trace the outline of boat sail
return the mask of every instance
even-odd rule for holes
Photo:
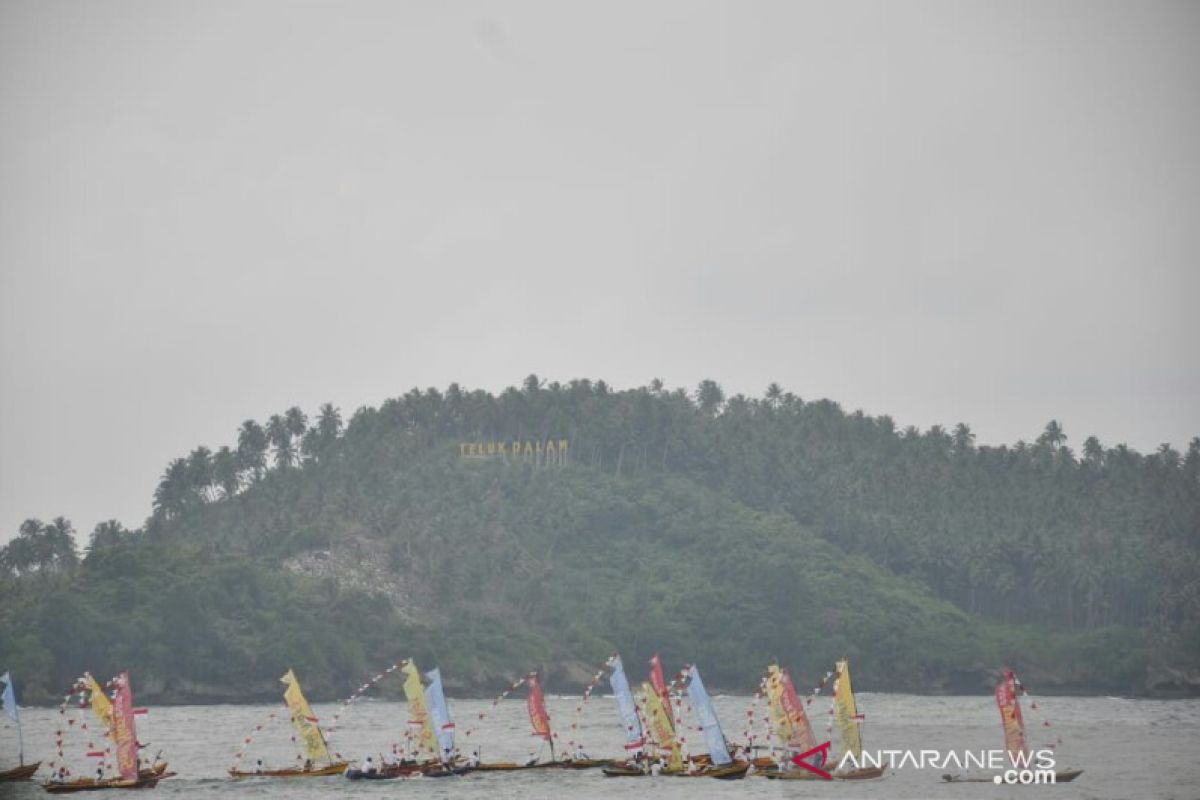
[[[249,772],[240,770],[235,766],[228,771],[233,778],[264,777],[280,778],[317,777],[341,774],[347,766],[347,762],[335,759],[330,756],[327,742],[316,717],[304,695],[293,669],[289,669],[279,680],[287,686],[283,696],[299,741],[303,743],[306,757],[305,764],[301,767],[277,769],[261,769]]]
[[[772,733],[784,751],[789,754],[788,762],[798,754],[808,753],[818,746],[803,704],[799,698],[788,670],[773,663],[768,669],[765,685]],[[818,767],[823,765],[824,753],[818,753],[809,757],[809,763]],[[817,778],[818,774],[805,770],[799,770],[796,777]]]
[[[532,672],[525,678],[528,689],[527,708],[534,736],[539,737],[549,744],[551,753],[551,761],[555,761],[554,742],[549,716],[545,706],[544,696],[537,672]]]
[[[41,785],[49,793],[66,793],[104,789],[138,789],[155,788],[160,780],[171,777],[175,774],[166,771],[166,762],[158,762],[149,768],[141,768],[139,758],[140,745],[137,738],[135,716],[146,711],[134,708],[132,687],[128,673],[123,671],[109,683],[113,687],[111,699],[90,674],[86,673],[76,686],[81,696],[90,696],[88,703],[101,723],[104,733],[116,747],[117,777],[79,778],[67,781],[65,767],[47,782]],[[59,744],[61,757],[62,735],[59,731]],[[88,753],[103,756],[104,752]]]
[[[608,661],[610,684],[612,688],[626,739],[625,750],[632,755],[642,752],[645,742],[641,721],[638,715],[635,701],[619,654],[615,654]]]
[[[853,690],[848,659],[843,659],[837,662],[833,693],[835,717],[842,745],[842,751],[836,763],[843,764],[850,755],[858,765],[862,763],[862,724],[865,720],[865,715],[859,713]],[[835,771],[832,777],[842,779],[868,779],[882,777],[884,768],[880,766]]]
[[[441,676],[438,667],[424,674],[429,683],[426,689],[426,703],[430,719],[440,750],[441,761],[445,764],[453,763],[455,754],[455,726],[451,720],[447,703],[445,698]]]
[[[1032,769],[1032,754],[1027,744],[1025,724],[1019,698],[1025,691],[1012,669],[1005,669],[995,689],[994,696],[1000,713],[1005,742],[1005,749],[1011,766],[1018,769]],[[948,782],[986,782],[990,783],[998,781],[998,776],[980,777],[965,777],[961,775],[944,774],[942,779]],[[1082,774],[1083,769],[1072,769],[1060,770],[1054,769],[1054,782],[1070,782]]]
[[[666,683],[659,655],[655,653],[650,660],[650,682],[662,705],[668,711],[667,718],[667,723],[674,731],[674,719],[670,713],[671,705],[670,691]]]
[[[657,745],[660,754],[666,752],[667,771],[678,772],[683,768],[681,747],[677,739],[668,705],[664,703],[655,685],[651,682],[645,682],[642,686],[645,713],[648,727],[652,738]]]
[[[24,764],[23,751],[23,735],[20,716],[20,709],[15,697],[15,688],[10,673],[6,672],[0,676],[0,682],[4,685],[3,690],[0,694],[0,709],[17,725],[18,747],[18,766],[8,770],[0,771],[0,783],[30,779],[40,766],[40,761],[28,765]]]
[[[426,703],[425,690],[421,681],[421,675],[412,659],[408,659],[400,669],[405,678],[403,687],[409,708],[409,726],[416,731],[414,736],[416,760],[421,761],[420,755],[425,754],[432,758],[438,758],[438,748],[432,722]]]
[[[750,766],[748,762],[734,763],[728,749],[727,743],[714,707],[701,678],[698,668],[693,664],[684,670],[687,696],[696,714],[709,749],[709,757],[712,765],[702,773],[711,777],[726,778],[743,778]]]

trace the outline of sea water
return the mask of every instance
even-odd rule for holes
[[[1099,697],[1036,697],[1037,711],[1024,702],[1029,744],[1034,750],[1055,743],[1059,768],[1082,767],[1086,772],[1072,783],[1055,786],[998,786],[988,783],[946,784],[939,769],[896,768],[877,781],[781,782],[752,777],[739,781],[673,778],[606,778],[599,769],[478,772],[455,778],[352,782],[342,778],[230,780],[226,773],[245,737],[253,738],[241,763],[250,770],[259,758],[269,767],[294,766],[297,752],[283,704],[152,707],[148,716],[138,716],[139,737],[151,754],[160,750],[178,776],[161,782],[154,794],[136,797],[291,798],[326,797],[485,798],[761,798],[1016,798],[1200,798],[1200,700],[1164,701]],[[999,714],[991,696],[927,696],[858,693],[866,750],[980,751],[1003,748]],[[524,701],[451,700],[459,741],[467,750],[479,748],[484,761],[525,761],[541,744],[530,732]],[[623,734],[612,698],[595,694],[577,716],[580,697],[547,697],[547,705],[563,751],[574,737],[593,759],[623,754]],[[403,703],[363,700],[344,711],[330,737],[331,748],[356,763],[368,754],[377,756],[403,737],[408,714]],[[55,757],[53,734],[59,718],[57,709],[23,709],[26,759],[48,762]],[[743,742],[752,697],[718,696],[714,700],[728,739]],[[66,747],[76,768],[94,762],[82,755],[88,740],[76,726],[68,729]],[[15,764],[16,731],[2,716],[0,769]],[[829,720],[829,699],[819,696],[808,708],[819,741],[824,741]],[[34,783],[0,784],[0,798],[31,798],[48,796]],[[339,706],[318,703],[313,707],[323,725],[331,724]],[[759,703],[753,720],[760,736],[765,704]],[[702,750],[702,738],[696,730],[684,732]],[[273,712],[279,713],[258,732],[253,729]]]

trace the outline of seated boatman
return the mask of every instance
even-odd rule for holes
[[[371,756],[367,756],[364,761],[360,765],[360,772],[366,775],[372,775],[377,773],[377,769]]]
[[[582,747],[582,744],[578,744],[573,755],[573,760],[578,761],[587,761],[591,759]]]

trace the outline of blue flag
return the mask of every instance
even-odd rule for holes
[[[693,665],[688,672],[689,680],[686,691],[695,710],[708,745],[712,763],[718,767],[733,763],[713,705],[701,679],[698,669]]]
[[[0,706],[2,706],[5,713],[15,722],[19,722],[20,715],[10,674],[7,672],[0,676],[0,682],[4,683],[4,689],[2,694],[0,694]]]

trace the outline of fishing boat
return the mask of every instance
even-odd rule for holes
[[[11,719],[16,723],[18,736],[18,766],[7,770],[0,771],[0,783],[31,779],[40,767],[40,761],[25,765],[23,755],[23,736],[20,717],[20,709],[15,696],[15,687],[9,672],[0,675],[0,683],[4,684],[3,690],[0,694],[0,709]]]
[[[382,780],[413,777],[448,777],[467,773],[476,767],[457,763],[454,742],[454,724],[451,720],[439,668],[423,674],[429,685],[422,684],[422,675],[411,658],[402,664],[401,671],[405,678],[403,686],[409,710],[409,732],[406,739],[412,743],[411,751],[397,763],[384,763],[368,769],[354,768],[345,770],[345,777],[352,780]]]
[[[154,789],[161,780],[174,776],[173,772],[168,772],[166,762],[160,761],[146,768],[140,765],[138,753],[141,746],[137,737],[135,717],[145,709],[134,709],[131,683],[127,672],[122,672],[111,681],[112,691],[111,700],[88,673],[77,686],[81,693],[90,695],[88,703],[103,726],[105,736],[115,745],[117,776],[103,777],[103,766],[98,769],[99,774],[96,778],[84,777],[66,780],[64,769],[41,786],[49,793],[68,793],[109,789]],[[88,754],[104,757],[108,751],[100,751]],[[59,730],[60,759],[63,755],[61,748],[62,734]]]
[[[1005,749],[1013,767],[1038,771],[1026,739],[1025,724],[1019,698],[1025,692],[1012,669],[1006,669],[995,689],[995,698],[1000,712],[1005,741]],[[997,783],[998,776],[992,775],[975,777],[951,774],[943,774],[943,781],[954,783],[967,782]],[[1054,773],[1054,783],[1064,783],[1072,781],[1083,773],[1083,769],[1046,770]]]
[[[296,778],[321,777],[342,774],[348,766],[348,762],[331,757],[325,736],[320,727],[319,722],[302,691],[299,680],[290,668],[279,680],[287,686],[283,696],[297,737],[303,744],[307,758],[302,766],[288,768],[245,770],[239,769],[241,752],[235,765],[227,771],[233,779],[255,778]]]
[[[705,688],[698,669],[694,664],[684,669],[685,690],[696,714],[709,749],[706,761],[701,756],[691,760],[688,769],[683,766],[682,749],[669,714],[670,702],[669,692],[659,693],[658,684],[666,688],[660,672],[656,681],[653,671],[651,681],[643,685],[644,708],[654,741],[665,764],[656,774],[674,777],[706,777],[723,780],[744,778],[751,768],[749,761],[734,761],[731,755],[712,702]],[[607,777],[642,777],[654,774],[656,770],[644,759],[604,768],[602,773]]]
[[[819,774],[793,763],[792,759],[797,754],[810,752],[818,746],[803,703],[800,699],[788,670],[773,664],[768,669],[765,681],[765,692],[768,702],[768,717],[773,738],[779,742],[786,757],[781,768],[773,759],[766,759],[770,764],[762,764],[759,758],[754,762],[764,776],[773,779],[798,780],[821,779]],[[824,751],[811,757],[809,763],[819,769],[824,766]]]
[[[842,745],[842,753],[837,762],[840,767],[831,774],[835,780],[856,780],[875,779],[883,776],[884,766],[861,767],[849,769],[843,768],[848,756],[852,756],[855,764],[862,764],[862,728],[865,723],[865,715],[859,712],[853,690],[848,659],[837,661],[833,690],[835,718]]]

